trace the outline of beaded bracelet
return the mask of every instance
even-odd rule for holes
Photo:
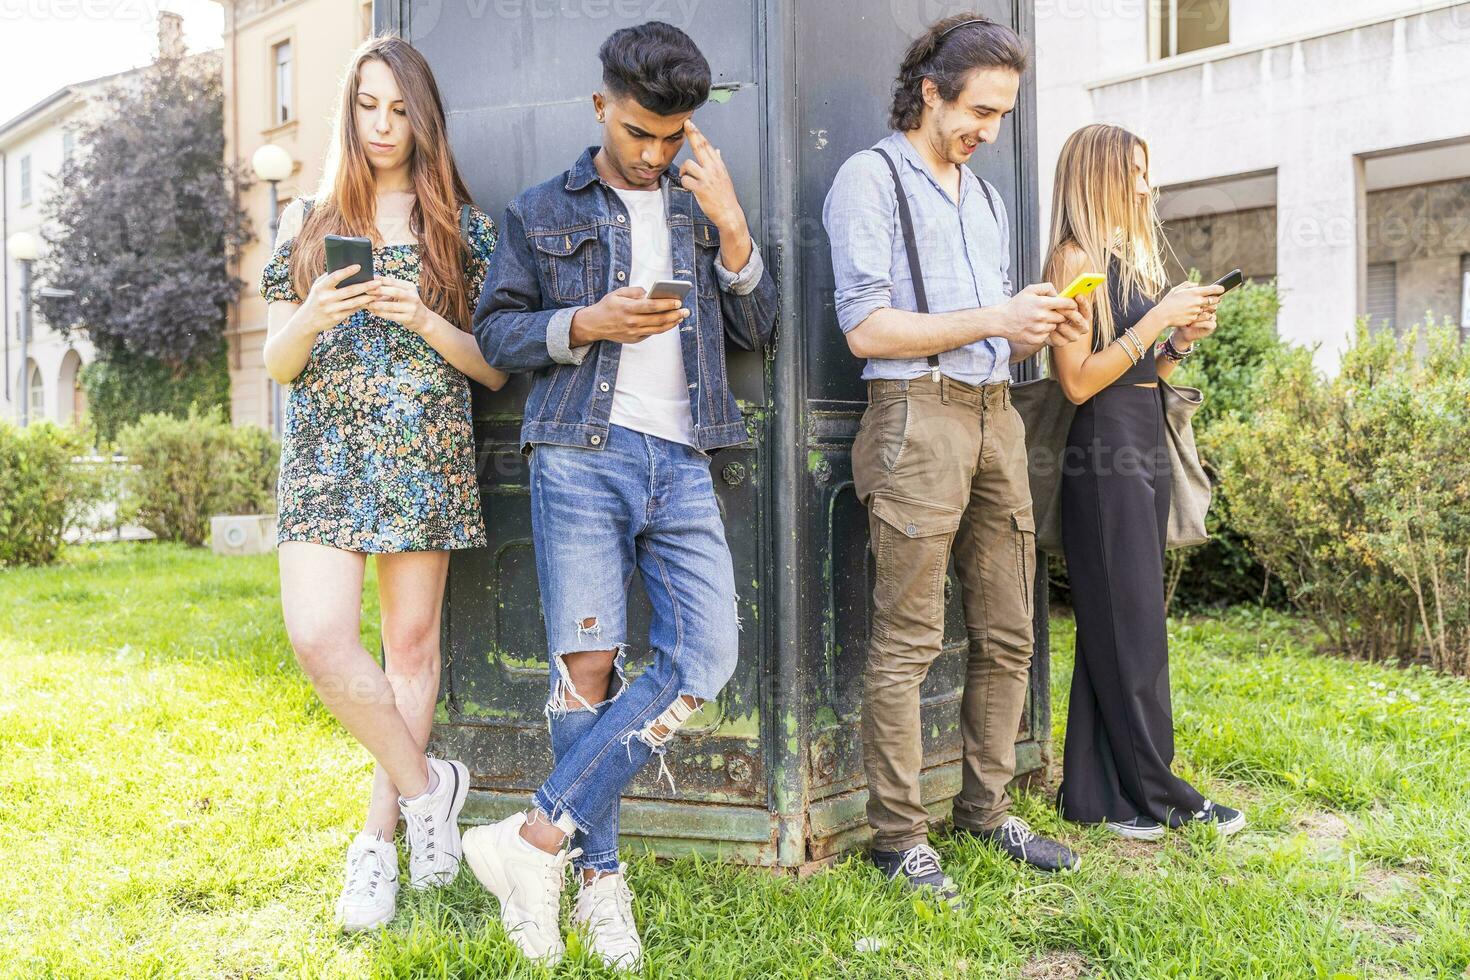
[[[1160,352],[1168,359],[1173,362],[1178,363],[1183,361],[1194,354],[1196,350],[1195,346],[1191,345],[1189,349],[1181,351],[1172,344],[1172,335],[1166,339],[1160,347]]]

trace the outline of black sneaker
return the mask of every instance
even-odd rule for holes
[[[946,905],[957,911],[964,911],[965,903],[956,886],[942,871],[937,852],[928,843],[922,843],[903,851],[887,851],[875,849],[871,852],[871,860],[890,880],[902,877],[908,889],[916,891],[922,889],[927,890]]]
[[[1143,816],[1138,816],[1126,821],[1108,821],[1104,825],[1107,830],[1116,835],[1127,839],[1143,841],[1156,841],[1162,839],[1166,832],[1165,826],[1159,822]]]
[[[1213,826],[1224,836],[1231,836],[1246,826],[1246,819],[1243,813],[1237,810],[1205,800],[1202,810],[1193,815],[1193,822]]]
[[[989,843],[1014,860],[1048,872],[1075,871],[1080,865],[1080,858],[1068,848],[1060,843],[1037,835],[1022,818],[1010,816],[1001,825],[988,831],[965,828],[956,828],[960,832]]]

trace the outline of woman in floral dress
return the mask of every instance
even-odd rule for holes
[[[313,199],[294,200],[282,215],[275,253],[262,274],[261,292],[270,302],[265,364],[273,379],[289,385],[279,487],[279,554],[283,615],[297,658],[323,703],[378,762],[365,826],[348,848],[346,881],[337,905],[338,922],[348,931],[379,926],[393,917],[398,887],[398,858],[393,834],[401,811],[408,832],[410,888],[444,884],[457,874],[461,851],[457,822],[469,779],[463,763],[427,757],[425,752],[438,690],[440,613],[450,550],[486,545],[477,486],[468,377],[497,390],[507,377],[485,363],[468,328],[497,234],[490,220],[473,206],[448,148],[442,104],[428,64],[401,38],[381,37],[364,42],[344,80],[337,132],[321,187]],[[341,288],[358,267],[325,272],[325,234],[369,237],[374,242],[372,280]],[[368,554],[376,555],[385,667],[362,646],[359,630],[365,563]]]

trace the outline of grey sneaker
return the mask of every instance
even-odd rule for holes
[[[1058,842],[1037,835],[1021,817],[1009,816],[1002,824],[988,831],[957,828],[957,832],[988,842],[1012,859],[1043,871],[1054,872],[1070,872],[1080,867],[1080,858],[1070,849]]]
[[[964,911],[965,903],[953,881],[943,873],[937,852],[927,843],[921,843],[903,851],[887,851],[874,849],[871,853],[872,862],[891,880],[901,877],[910,890],[927,890],[946,905],[958,911]]]

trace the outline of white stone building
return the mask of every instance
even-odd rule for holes
[[[11,252],[10,243],[16,233],[29,233],[44,248],[43,203],[52,189],[55,175],[74,149],[70,127],[83,117],[94,94],[119,77],[114,75],[66,86],[0,126],[0,172],[3,176],[3,195],[0,199],[0,248],[3,252],[3,343],[3,383],[0,387],[0,417],[19,424],[24,414],[31,420],[49,419],[63,424],[72,421],[85,410],[85,399],[78,381],[79,369],[93,357],[90,345],[79,335],[68,340],[48,325],[33,306],[27,355],[22,363],[22,323],[21,264]]]
[[[46,419],[63,424],[79,419],[87,407],[78,372],[93,359],[93,348],[81,333],[67,338],[48,325],[33,305],[28,343],[22,359],[22,263],[11,253],[11,238],[19,233],[28,233],[45,252],[44,206],[64,161],[75,151],[73,129],[93,112],[107,111],[106,92],[137,78],[145,68],[137,68],[67,85],[0,125],[0,277],[0,313],[4,320],[0,351],[0,417],[15,422]],[[161,11],[158,20],[159,50],[185,55],[182,18],[177,13]],[[218,59],[217,50],[190,57]]]
[[[1238,267],[1254,277],[1278,277],[1283,303],[1278,324],[1282,336],[1301,345],[1319,343],[1318,366],[1334,369],[1360,315],[1401,330],[1426,318],[1450,317],[1470,333],[1470,3],[1419,0],[1035,0],[1040,158],[1044,221],[1049,208],[1055,161],[1066,136],[1082,125],[1100,121],[1124,126],[1150,142],[1153,183],[1161,188],[1160,208],[1181,263],[1213,278]]]

